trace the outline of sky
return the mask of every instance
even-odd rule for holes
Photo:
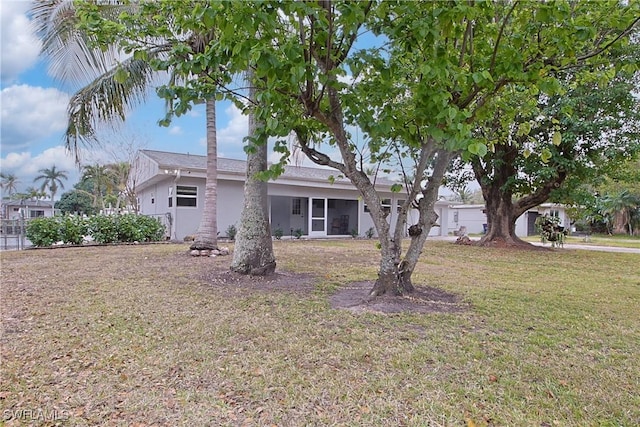
[[[18,179],[18,193],[32,186],[38,188],[40,184],[32,182],[39,170],[53,166],[68,173],[64,191],[72,188],[79,179],[81,173],[73,154],[65,149],[63,138],[66,127],[66,107],[73,90],[51,77],[48,71],[48,64],[39,56],[41,43],[33,33],[27,13],[31,3],[26,0],[0,0],[0,111],[0,170],[6,174],[14,174]],[[156,123],[165,116],[164,103],[152,92],[145,103],[132,111],[123,125],[111,129],[107,128],[100,135],[101,148],[93,147],[81,150],[81,160],[84,164],[107,163],[117,160],[127,160],[126,151],[139,148],[206,155],[204,104],[197,106],[187,115],[173,120],[169,127],[161,127]],[[244,159],[243,140],[247,132],[247,120],[233,104],[223,102],[217,104],[217,121],[218,155],[222,157]]]

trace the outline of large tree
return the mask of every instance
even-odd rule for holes
[[[516,84],[529,90],[558,80],[552,70],[575,65],[619,40],[638,17],[638,4],[567,2],[368,2],[334,1],[310,2],[271,1],[267,2],[226,2],[190,5],[170,4],[173,18],[169,26],[159,20],[135,26],[141,38],[179,28],[182,35],[203,24],[219,31],[215,44],[196,61],[181,62],[182,66],[196,70],[211,64],[226,64],[224,71],[214,70],[216,79],[254,67],[259,100],[255,109],[256,119],[265,124],[256,131],[268,136],[286,137],[293,129],[303,152],[315,163],[335,168],[353,183],[369,208],[380,241],[381,258],[377,281],[371,295],[411,292],[411,276],[434,218],[433,207],[445,169],[454,151],[482,156],[487,150],[487,144],[472,134],[476,122],[491,116],[492,100],[501,95],[504,89]],[[402,182],[392,188],[407,193],[396,224],[389,223],[373,178],[366,173],[370,163],[390,165],[392,159],[404,173]],[[412,205],[420,211],[418,223],[410,227],[411,242],[403,255],[404,221]],[[611,27],[607,33],[595,34],[590,31],[590,21],[607,22]],[[177,85],[174,92],[187,104],[197,98]],[[363,129],[365,140],[355,140],[349,131],[353,127]],[[286,138],[280,139],[276,147],[287,154]],[[283,170],[282,163],[273,167],[273,177]],[[96,16],[87,14],[89,26]],[[121,36],[114,31],[104,37]]]
[[[564,73],[562,92],[554,97],[543,93],[536,98],[537,104],[532,108],[525,106],[532,98],[522,99],[522,93],[513,93],[509,101],[521,100],[519,111],[512,122],[505,124],[501,108],[496,109],[496,115],[480,131],[491,148],[485,156],[473,158],[471,162],[475,176],[482,189],[487,215],[488,231],[477,244],[530,246],[515,235],[515,220],[528,210],[548,200],[571,203],[569,196],[580,183],[605,173],[630,158],[640,147],[640,100],[633,95],[634,87],[632,76],[623,72],[611,80],[580,81],[582,72]],[[607,54],[607,60],[614,68],[616,60]],[[589,75],[596,74],[593,67],[588,70]],[[637,54],[635,60],[640,60]]]
[[[63,180],[68,180],[67,171],[60,170],[56,169],[55,165],[50,168],[39,169],[40,174],[34,178],[34,182],[43,181],[40,188],[44,193],[47,189],[51,196],[51,200],[53,201],[58,190],[64,188]]]
[[[259,116],[266,122],[265,133],[278,134],[294,129],[303,152],[314,162],[336,168],[358,188],[369,208],[380,239],[382,253],[378,279],[372,291],[373,295],[408,292],[412,289],[411,275],[433,220],[433,208],[444,165],[453,150],[482,155],[488,148],[484,140],[472,138],[471,131],[476,122],[491,116],[493,103],[506,89],[517,85],[531,91],[554,85],[560,77],[554,72],[564,67],[571,67],[597,55],[623,37],[638,19],[637,6],[622,9],[617,3],[577,5],[562,2],[543,4],[513,2],[471,5],[466,3],[348,2],[295,3],[285,2],[259,8],[253,5],[240,14],[250,32],[240,34],[249,41],[228,39],[240,58],[245,48],[249,57],[258,58],[255,74],[265,83],[261,98],[268,101]],[[405,177],[406,202],[393,229],[388,225],[386,213],[347,128],[349,124],[359,126],[369,136],[368,151],[375,159],[387,161],[391,153],[397,154],[401,165],[413,168]],[[402,256],[403,219],[415,200],[421,216],[412,231],[408,251]],[[369,50],[354,49],[358,39],[368,28],[380,35],[380,44]],[[583,25],[598,15],[615,26],[597,34]],[[261,39],[250,39],[256,27],[260,30]],[[230,25],[237,29],[242,23],[232,19]],[[344,83],[350,71],[353,80],[351,85]],[[402,158],[414,161],[402,163]]]
[[[17,191],[17,187],[19,180],[15,174],[7,173],[0,173],[0,189],[6,190],[9,197],[10,197]]]
[[[266,141],[259,139],[265,136],[257,132],[257,128],[263,124],[256,122],[256,116],[252,111],[256,102],[256,88],[254,84],[253,73],[251,68],[247,74],[247,80],[249,84],[249,135],[247,139],[247,166],[244,189],[244,199],[233,256],[231,269],[237,273],[256,275],[265,275],[273,273],[276,267],[276,263],[273,251],[268,205],[267,182],[259,177],[268,169],[268,149]]]
[[[158,77],[157,69],[152,65],[177,46],[188,48],[180,53],[184,56],[197,55],[212,39],[213,33],[211,29],[177,35],[166,33],[160,35],[151,42],[145,42],[145,48],[134,55],[124,56],[120,44],[114,41],[97,45],[97,36],[88,28],[79,28],[78,4],[83,5],[99,16],[115,18],[121,13],[134,12],[142,5],[115,2],[91,3],[62,0],[49,1],[37,0],[31,10],[37,33],[43,41],[43,54],[49,59],[52,73],[65,82],[81,87],[71,98],[68,107],[68,126],[65,135],[66,146],[75,152],[77,161],[79,144],[91,145],[98,142],[97,129],[100,124],[124,121],[129,110],[145,101],[150,89],[155,85]],[[213,169],[217,163],[217,143],[215,129],[215,101],[212,92],[200,95],[207,103],[207,155],[214,158],[208,162],[205,196],[205,208],[193,247],[199,249],[213,249],[217,248],[216,191],[217,170]],[[171,104],[169,113],[161,123],[168,126],[171,115],[187,111]],[[202,72],[195,75],[182,76],[188,78],[201,78]],[[175,70],[168,70],[171,79],[175,78]]]

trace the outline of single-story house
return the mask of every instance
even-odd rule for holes
[[[54,216],[54,202],[52,201],[29,199],[23,199],[21,200],[4,200],[2,203],[2,218],[11,220],[23,218],[28,219],[40,217],[50,217]]]
[[[448,232],[453,233],[464,227],[467,233],[476,234],[484,233],[486,230],[487,219],[485,205],[481,204],[474,204],[472,205],[454,205],[450,206]],[[538,234],[535,228],[535,222],[538,217],[544,215],[555,216],[560,218],[559,225],[568,228],[572,221],[566,212],[566,208],[563,204],[544,203],[536,207],[530,209],[522,215],[516,221],[516,235],[522,237]]]
[[[348,179],[340,177],[337,170],[294,166],[288,165],[278,179],[268,182],[268,200],[272,234],[279,230],[285,236],[293,236],[297,231],[308,238],[358,235],[363,237],[373,225],[368,210],[359,193]],[[206,171],[206,156],[149,150],[140,150],[130,175],[135,184],[139,213],[161,218],[167,227],[170,239],[182,239],[197,232],[203,208]],[[243,204],[243,190],[246,172],[246,162],[241,160],[218,158],[217,204],[217,225],[221,236],[226,236],[226,231],[232,224],[237,227]],[[377,179],[376,188],[383,198],[383,206],[389,210],[391,224],[395,223],[399,205],[404,201],[403,194],[391,192],[392,181],[385,179]],[[439,223],[448,225],[448,201],[439,201],[436,205],[436,212],[439,216]],[[430,235],[446,235],[448,231],[446,227],[432,227]],[[409,226],[417,221],[417,212],[411,212],[408,218]]]

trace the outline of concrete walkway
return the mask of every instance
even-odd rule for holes
[[[564,247],[555,249],[562,250],[583,250],[598,251],[622,253],[629,253],[640,254],[640,248],[632,248],[609,246],[604,246],[584,244],[565,243]],[[458,238],[455,236],[432,236],[427,239],[430,240],[438,240],[455,242]],[[550,243],[544,244],[540,242],[529,242],[535,246],[550,247]],[[471,238],[471,240],[478,240],[478,238]]]

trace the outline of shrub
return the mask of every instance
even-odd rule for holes
[[[26,236],[29,241],[36,246],[42,247],[45,246],[51,246],[52,244],[61,240],[60,226],[56,217],[48,217],[46,218],[36,218],[29,220],[26,229]]]
[[[155,218],[143,215],[139,215],[129,214],[136,217],[136,222],[142,234],[142,241],[160,241],[164,239],[165,232],[165,228],[158,218]]]
[[[303,230],[299,228],[294,231],[294,235],[296,239],[300,239],[301,238],[303,234]]]
[[[158,219],[142,215],[130,214],[119,215],[114,217],[117,223],[118,235],[118,241],[125,242],[157,241],[162,240],[164,233],[164,227]]]
[[[564,227],[559,227],[560,220],[558,217],[546,215],[536,217],[535,225],[540,234],[542,243],[551,242],[552,246],[562,246],[564,242],[564,237],[568,234]]]
[[[357,238],[359,234],[357,229],[355,228],[352,229],[350,235],[351,233],[352,238]]]
[[[274,235],[277,240],[280,240],[284,234],[282,229],[280,228],[279,228],[274,231]]]
[[[89,232],[96,242],[102,244],[118,242],[119,233],[118,231],[117,216],[97,215],[96,216],[90,217],[88,221],[88,226]]]
[[[228,226],[226,230],[226,234],[229,239],[230,240],[234,241],[237,233],[237,231],[236,226],[232,224],[233,225]]]
[[[371,227],[365,232],[365,236],[369,239],[371,239],[374,235],[375,232],[373,227]]]
[[[67,215],[56,218],[58,219],[60,238],[64,243],[79,245],[83,243],[84,236],[88,234],[88,229],[87,220],[81,216],[73,215]]]

